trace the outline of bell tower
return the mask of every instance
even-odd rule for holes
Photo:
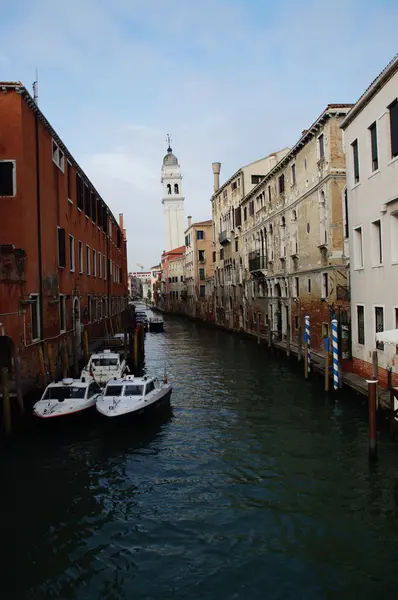
[[[184,198],[182,194],[182,177],[179,163],[176,156],[173,154],[171,146],[171,139],[168,134],[166,140],[168,144],[167,153],[164,157],[163,162],[161,176],[161,181],[163,188],[163,194],[162,203],[164,207],[166,251],[168,251],[184,245]]]

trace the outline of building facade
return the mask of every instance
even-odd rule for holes
[[[244,291],[243,284],[245,275],[242,254],[242,218],[241,203],[246,194],[250,192],[279,161],[288,152],[287,148],[262,159],[254,162],[241,168],[220,187],[219,182],[221,163],[213,163],[214,193],[211,199],[212,205],[213,236],[214,294],[215,319],[217,323],[229,327],[243,327],[243,321],[239,322],[239,315],[234,321],[235,307],[244,304]]]
[[[0,108],[1,143],[0,148],[0,279],[1,365],[13,368],[17,359],[23,381],[35,381],[41,368],[41,356],[55,367],[55,372],[60,372],[67,358],[71,365],[82,356],[82,334],[86,329],[90,336],[102,332],[104,320],[118,315],[125,309],[127,296],[127,271],[126,238],[121,214],[119,223],[22,84],[18,83],[1,83]],[[46,353],[50,345],[52,353]]]
[[[206,312],[206,279],[213,276],[214,271],[213,262],[213,225],[212,220],[208,220],[196,223],[192,223],[192,217],[188,217],[188,226],[185,232],[185,274],[186,296],[186,313],[191,316],[200,318],[204,316]]]
[[[166,155],[163,160],[161,180],[163,188],[163,195],[162,202],[164,209],[166,252],[183,245],[184,241],[184,198],[182,192],[182,176],[180,166],[177,158],[172,152],[169,139],[169,144]]]
[[[324,351],[324,338],[330,337],[332,319],[336,317],[343,327],[344,349],[343,358],[348,358],[349,294],[348,249],[348,231],[346,217],[346,174],[344,150],[340,126],[351,105],[329,105],[308,130],[304,130],[300,139],[295,145],[241,201],[243,243],[241,258],[245,272],[245,291],[243,304],[234,307],[246,329],[265,331],[270,328],[274,338],[301,344],[305,314],[309,314],[311,326],[311,345],[314,350]]]
[[[160,279],[160,293],[158,299],[157,307],[166,312],[178,312],[178,308],[184,297],[183,291],[183,281],[180,280],[184,278],[184,261],[185,247],[181,246],[172,250],[163,253],[161,262],[162,268]]]
[[[366,378],[372,374],[372,351],[377,350],[379,370],[379,379],[385,386],[387,382],[387,368],[391,367],[395,376],[395,384],[398,384],[397,347],[375,343],[375,333],[386,330],[398,329],[398,57],[395,57],[364,93],[343,121],[347,167],[348,210],[350,235],[350,263],[352,314],[352,340],[353,370]]]
[[[131,281],[131,290],[135,294],[131,293],[132,297],[142,298],[146,300],[148,299],[148,291],[151,290],[151,278],[152,274],[151,271],[137,271],[128,274]]]

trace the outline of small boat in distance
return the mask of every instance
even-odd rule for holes
[[[100,386],[94,381],[83,381],[80,379],[64,378],[62,381],[49,384],[43,394],[42,398],[33,406],[33,414],[37,417],[43,419],[51,419],[57,417],[66,417],[80,413],[94,407],[101,392]]]
[[[149,319],[148,325],[150,333],[151,332],[160,332],[164,330],[164,321],[162,317],[158,316],[150,316]]]
[[[99,413],[110,418],[125,416],[142,416],[155,411],[162,407],[169,404],[172,391],[172,386],[166,380],[162,382],[156,377],[136,377],[132,375],[128,375],[122,379],[117,379],[109,381],[100,397],[98,398],[96,407]]]
[[[123,376],[130,371],[125,360],[119,353],[107,349],[100,352],[92,354],[87,365],[83,369],[81,373],[81,379],[88,381],[96,381],[99,385],[103,386],[111,379],[124,377]]]

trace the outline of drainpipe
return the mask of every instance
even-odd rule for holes
[[[40,333],[41,340],[44,339],[43,292],[43,279],[42,256],[41,225],[41,203],[40,180],[40,171],[39,148],[39,120],[37,112],[35,115],[35,143],[36,165],[36,190],[37,212],[37,225],[38,247],[38,264],[39,286],[39,311]]]

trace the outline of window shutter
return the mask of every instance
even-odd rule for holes
[[[103,207],[102,224],[103,230],[106,234],[108,230],[107,217],[107,210],[105,206]]]
[[[13,175],[14,163],[11,161],[4,161],[0,163],[0,196],[13,196],[14,194]]]
[[[65,229],[63,228],[58,228],[58,259],[59,267],[65,267],[66,265],[66,238]]]
[[[96,211],[97,206],[97,200],[95,195],[92,191],[91,193],[91,213],[92,221],[95,222],[96,222],[97,215],[96,217],[97,209]]]
[[[237,227],[241,226],[242,225],[241,208],[242,207],[239,207],[235,209],[235,223]]]
[[[378,157],[377,140],[377,133],[376,124],[374,124],[371,129],[371,143],[372,157],[372,161],[377,161]]]
[[[393,158],[398,156],[398,100],[389,106],[390,112],[390,121],[391,143],[391,152]]]

